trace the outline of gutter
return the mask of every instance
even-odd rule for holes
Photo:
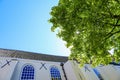
[[[68,80],[66,75],[64,67],[64,63],[61,63],[60,65],[62,68],[64,74],[65,80]]]

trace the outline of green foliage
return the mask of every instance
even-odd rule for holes
[[[67,42],[66,46],[68,47],[72,47],[71,50],[71,52],[70,59],[74,59],[78,60],[81,64],[88,63],[92,63],[93,65],[102,64],[108,64],[113,58],[117,61],[119,61],[120,60],[119,56],[120,56],[120,20],[120,1],[118,0],[59,0],[59,2],[57,6],[52,7],[51,15],[52,15],[51,19],[49,20],[53,25],[51,29],[53,31],[57,28],[59,28],[59,31],[57,35],[65,41]],[[113,48],[115,48],[115,52],[114,55],[110,55],[107,51]]]

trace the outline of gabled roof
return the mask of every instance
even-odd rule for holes
[[[64,56],[60,56],[48,55],[39,53],[29,52],[17,50],[4,49],[0,49],[0,57],[9,57],[18,58],[25,59],[38,60],[48,61],[61,62],[66,62],[68,59],[69,58]]]

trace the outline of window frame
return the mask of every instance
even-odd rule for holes
[[[28,64],[25,64],[22,66],[19,78],[19,80],[23,80],[20,78],[22,77],[23,69],[28,65],[32,66],[34,70],[34,77],[33,75],[34,79],[32,80],[35,80],[35,71],[36,73],[35,68],[32,64],[26,63]]]
[[[57,77],[52,78],[51,72],[51,68],[57,69],[58,73],[59,71],[59,76],[60,78],[58,79],[62,80],[62,76],[60,71],[58,67],[54,65],[50,67],[49,70],[50,76],[50,80],[57,80],[55,78]]]

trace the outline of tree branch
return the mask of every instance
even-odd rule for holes
[[[114,15],[111,17],[118,19],[120,19],[120,15]]]
[[[112,25],[114,26],[112,30],[107,34],[107,36],[111,34],[114,30],[116,27],[117,26]],[[115,25],[117,25],[119,21],[119,19],[118,19]]]
[[[120,30],[113,33],[112,33],[116,27],[116,26],[114,26],[112,29],[106,36],[109,36],[107,37],[106,37],[102,43],[102,44],[109,38],[115,34],[120,32]],[[119,18],[116,23],[115,25],[119,24],[118,23],[119,21]]]
[[[116,24],[108,23],[104,23],[115,27],[120,26],[120,24]]]
[[[120,29],[119,31],[117,31],[113,33],[112,33],[106,38],[104,39],[106,40],[115,34],[120,33]]]
[[[116,25],[113,24],[113,26],[120,26],[120,24]]]

